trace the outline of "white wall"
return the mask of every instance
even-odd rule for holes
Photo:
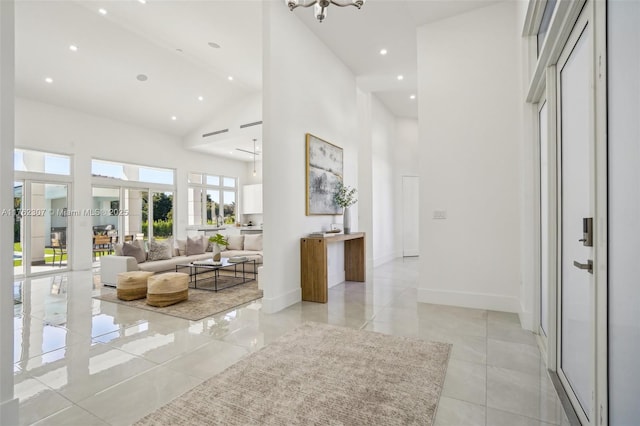
[[[261,140],[262,136],[262,126],[258,125],[245,128],[240,128],[241,125],[255,122],[262,120],[262,94],[258,92],[241,99],[233,104],[228,105],[211,119],[186,135],[183,139],[184,146],[188,148],[231,140],[250,140],[254,138]],[[214,132],[223,129],[229,129],[229,131],[218,135],[214,135],[203,138],[202,135],[210,132]]]
[[[395,165],[395,151],[399,149],[398,140],[396,133],[396,121],[394,117],[376,96],[371,97],[371,148],[372,188],[372,207],[373,233],[372,238],[373,248],[373,266],[376,267],[393,259],[398,256],[399,250],[396,226],[401,216],[399,208],[401,200],[400,193],[396,191],[394,180],[396,176]]]
[[[13,361],[13,339],[14,335],[13,322],[14,309],[13,300],[13,217],[9,215],[0,215],[0,375],[0,424],[5,425],[18,424],[18,400],[14,398]],[[14,2],[10,0],[0,1],[0,209],[13,209],[13,161],[14,139],[14,40],[15,36],[14,17]]]
[[[264,160],[263,189],[265,230],[264,235],[264,269],[260,279],[264,286],[263,310],[272,313],[301,300],[300,265],[300,238],[311,232],[328,226],[341,218],[334,216],[305,216],[305,133],[310,133],[344,148],[344,180],[346,185],[358,187],[358,120],[355,78],[348,68],[293,15],[279,3],[264,2],[263,66]],[[352,228],[359,231],[357,203],[352,213]],[[336,261],[341,257],[335,253],[329,256]],[[332,265],[333,268],[344,269],[343,265]]]
[[[519,50],[520,42],[516,5],[509,1],[420,27],[418,31],[418,64],[421,186],[420,191],[420,245],[421,249],[419,301],[515,312],[519,312],[520,251],[519,222],[520,184],[519,171],[521,131],[521,103]],[[446,210],[447,219],[442,220],[433,219],[434,210]]]
[[[16,147],[53,152],[72,155],[74,180],[72,194],[71,209],[92,209],[91,172],[91,159],[95,158],[144,165],[176,169],[176,188],[175,203],[178,237],[185,238],[187,223],[187,174],[192,171],[237,176],[242,186],[246,176],[246,163],[189,151],[183,148],[181,138],[69,109],[26,99],[18,98],[16,102]],[[91,267],[91,249],[92,217],[71,217],[71,222],[74,253],[72,264],[73,269],[86,269]]]

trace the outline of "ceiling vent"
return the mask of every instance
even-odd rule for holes
[[[260,125],[264,122],[260,121],[256,121],[256,122],[249,123],[241,125],[240,126],[241,129],[244,128],[250,127],[258,125]]]
[[[224,130],[220,130],[208,133],[203,134],[202,137],[207,137],[224,133],[229,132],[229,129],[222,129]]]

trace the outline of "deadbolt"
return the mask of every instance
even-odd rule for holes
[[[583,218],[583,238],[578,241],[583,243],[584,246],[593,247],[593,218]]]

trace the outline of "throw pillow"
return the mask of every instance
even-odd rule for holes
[[[187,236],[186,250],[186,255],[188,256],[197,254],[201,254],[205,253],[206,245],[208,241],[206,240],[204,236],[200,236],[193,238]]]
[[[152,261],[170,259],[172,252],[172,248],[171,239],[163,242],[160,242],[153,240],[149,243],[148,261]]]
[[[245,235],[231,235],[226,238],[228,239],[227,250],[243,250],[244,244]]]
[[[245,235],[244,244],[244,250],[259,251],[263,251],[262,244],[262,234],[249,234]]]
[[[146,254],[142,248],[135,244],[125,243],[122,248],[124,256],[131,256],[135,258],[138,264],[146,262]]]
[[[123,244],[121,243],[116,243],[114,246],[114,254],[117,256],[123,256]]]
[[[177,247],[175,248],[174,255],[177,256],[182,256],[186,255],[186,248],[187,240],[176,239],[176,243]]]

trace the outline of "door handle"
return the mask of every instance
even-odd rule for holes
[[[573,265],[578,268],[583,270],[587,270],[589,273],[593,274],[593,262],[592,260],[588,260],[586,264],[579,263],[578,261],[573,261]]]

